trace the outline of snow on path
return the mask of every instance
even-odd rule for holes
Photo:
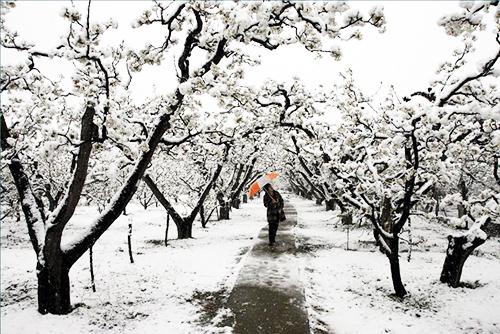
[[[296,334],[306,334],[310,333],[307,312],[305,306],[304,288],[301,281],[299,267],[295,255],[295,238],[292,230],[297,221],[297,214],[295,208],[287,202],[284,209],[288,220],[281,223],[278,230],[276,247],[270,248],[268,244],[268,230],[267,226],[262,229],[255,244],[249,253],[239,274],[228,301],[228,307],[233,311],[235,323],[233,329],[235,334],[253,333]]]

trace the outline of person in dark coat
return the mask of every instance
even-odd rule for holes
[[[267,209],[267,218],[269,226],[269,244],[270,246],[274,245],[279,223],[281,219],[282,214],[281,213],[283,209],[284,205],[283,199],[279,192],[275,190],[270,184],[266,184],[264,187],[265,194],[263,200],[264,205]]]

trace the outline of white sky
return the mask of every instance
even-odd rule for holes
[[[326,88],[338,80],[337,73],[348,67],[352,68],[359,85],[367,94],[376,93],[382,81],[387,85],[394,85],[401,96],[426,88],[433,77],[438,64],[449,58],[455,48],[460,45],[459,39],[446,35],[443,29],[437,25],[437,21],[442,15],[460,10],[456,1],[357,1],[349,3],[351,7],[360,7],[365,10],[375,5],[382,5],[387,19],[387,28],[385,34],[380,34],[374,29],[367,27],[363,30],[364,38],[360,41],[353,40],[342,44],[343,58],[339,63],[328,57],[318,59],[298,46],[284,47],[274,52],[262,51],[262,65],[249,71],[246,78],[250,83],[257,84],[268,78],[280,81],[289,80],[295,76],[301,78],[306,85],[314,87],[322,83]],[[55,46],[59,39],[61,32],[65,31],[66,23],[59,15],[60,8],[71,3],[64,1],[21,1],[7,17],[7,27],[17,31],[28,40],[40,45]],[[146,42],[143,27],[137,31],[131,28],[130,22],[152,4],[147,1],[93,1],[91,9],[92,20],[105,20],[112,16],[119,24],[119,29],[109,37],[113,44],[117,44],[123,39],[129,44],[139,49]],[[133,89],[133,96],[140,99],[152,94],[154,84],[156,91],[175,88],[175,77],[156,67],[147,69],[144,73],[134,78],[133,85],[140,85],[140,89]],[[6,63],[14,60],[9,52],[2,52],[1,63]],[[483,50],[485,56],[496,46],[485,44]],[[86,8],[87,1],[74,1],[77,7]],[[150,38],[162,36],[152,33],[145,36]],[[166,66],[172,66],[173,60],[169,59]]]

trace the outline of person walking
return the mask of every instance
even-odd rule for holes
[[[269,226],[269,245],[272,246],[274,245],[279,223],[280,221],[285,220],[285,217],[283,209],[284,205],[283,199],[279,192],[274,189],[271,184],[267,184],[263,187],[265,194],[263,200],[264,205],[267,209],[267,218]]]

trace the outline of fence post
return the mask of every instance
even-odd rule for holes
[[[165,247],[169,246],[168,245],[168,234],[169,228],[170,216],[167,212],[167,221],[165,234],[165,238],[164,243],[165,241]]]

